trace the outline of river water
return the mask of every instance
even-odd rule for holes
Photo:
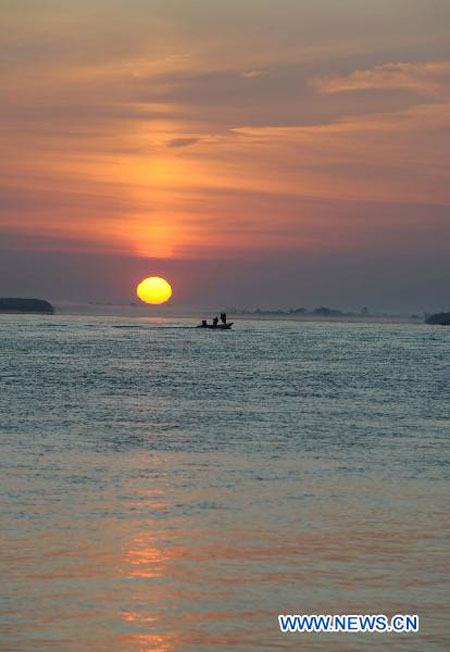
[[[425,326],[241,321],[232,332],[199,331],[189,319],[53,316],[2,316],[0,320],[0,407],[2,518],[0,557],[2,562],[1,651],[133,651],[180,652],[286,650],[393,650],[442,651],[450,649],[448,559],[450,330]],[[419,634],[281,634],[277,617],[279,613],[420,614]]]

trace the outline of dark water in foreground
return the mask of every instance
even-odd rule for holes
[[[190,322],[86,317],[0,317],[1,376],[0,401],[2,520],[0,557],[2,562],[1,651],[138,651],[175,652],[287,650],[446,650],[450,649],[448,563],[449,380],[450,330],[422,326],[241,322],[235,332],[221,333],[184,328]],[[277,626],[278,613],[420,613],[420,634],[339,634],[282,635]]]

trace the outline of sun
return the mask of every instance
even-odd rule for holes
[[[153,276],[145,279],[138,285],[136,291],[138,296],[143,302],[153,304],[161,304],[169,300],[172,294],[172,289],[170,284],[163,278]]]

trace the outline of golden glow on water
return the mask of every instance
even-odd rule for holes
[[[164,279],[160,277],[148,277],[139,284],[136,291],[138,296],[143,302],[153,304],[162,304],[169,300],[172,295],[172,289],[170,284]]]
[[[131,548],[127,551],[126,561],[130,566],[128,573],[129,577],[151,578],[162,576],[162,564],[167,561],[168,556],[163,551],[162,545],[158,547],[151,537],[145,538],[137,538],[133,539]]]

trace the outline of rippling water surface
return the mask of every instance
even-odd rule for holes
[[[0,320],[0,404],[2,521],[0,557],[3,563],[0,649],[18,651],[136,651],[177,652],[287,650],[449,650],[450,644],[448,617],[448,475],[450,330],[423,326],[321,324],[285,322],[241,322],[233,332],[198,331],[189,320],[125,320],[121,318],[2,316]],[[420,634],[283,635],[278,631],[278,613],[420,613]]]

